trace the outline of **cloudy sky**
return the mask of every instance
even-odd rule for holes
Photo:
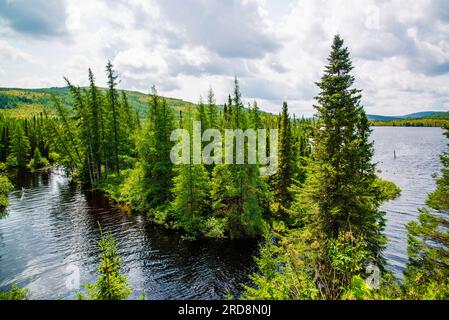
[[[396,115],[426,110],[449,110],[449,1],[445,0],[372,0],[337,0],[331,1],[309,0],[104,0],[0,0],[0,87],[34,87],[64,86],[63,75],[79,85],[86,85],[88,66],[94,70],[99,85],[104,85],[104,66],[109,58],[120,74],[121,88],[148,92],[153,83],[163,95],[197,101],[212,86],[216,94],[218,103],[223,103],[231,90],[234,75],[238,76],[245,101],[256,99],[265,111],[279,112],[282,100],[288,101],[293,113],[309,116],[313,114],[313,98],[318,91],[314,83],[319,79],[328,54],[333,35],[340,32],[350,50],[354,63],[358,87],[364,90],[363,101],[368,113]]]

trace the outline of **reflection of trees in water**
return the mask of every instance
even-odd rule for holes
[[[58,171],[52,173],[14,172],[12,178],[18,193],[14,194],[16,206],[14,214],[20,214],[20,219],[14,223],[28,224],[30,230],[22,245],[31,248],[32,259],[36,258],[38,265],[31,265],[32,268],[43,268],[39,278],[40,286],[48,286],[49,292],[66,290],[59,286],[64,283],[62,271],[68,263],[80,267],[83,284],[95,281],[95,270],[98,264],[96,243],[100,238],[99,221],[104,231],[110,230],[117,242],[119,253],[124,264],[122,269],[129,277],[129,282],[139,294],[144,290],[148,298],[225,298],[227,290],[238,296],[241,290],[240,283],[248,281],[247,276],[252,270],[254,265],[252,256],[256,254],[257,245],[255,241],[222,241],[204,240],[191,242],[183,240],[182,234],[149,224],[144,214],[127,214],[110,203],[102,193],[94,191],[83,191],[71,184],[63,174]],[[25,286],[30,279],[28,274],[20,274],[20,266],[5,272],[8,278],[17,277]],[[22,186],[28,189],[24,201],[17,203]],[[34,292],[41,298],[47,297],[47,292]],[[38,256],[47,257],[52,260],[40,260]],[[32,260],[26,256],[23,265]],[[13,250],[6,245],[0,250]],[[1,238],[5,238],[6,234],[0,235],[0,243],[4,243]],[[25,216],[22,211],[28,212]]]

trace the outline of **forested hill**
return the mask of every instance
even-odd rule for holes
[[[392,126],[433,127],[445,127],[449,125],[449,112],[424,111],[401,116],[392,116],[372,115],[368,115],[368,118],[374,126]]]
[[[12,88],[0,88],[0,106],[1,112],[18,117],[26,116],[32,113],[38,113],[42,111],[44,107],[49,107],[51,111],[53,107],[52,95],[54,95],[65,105],[69,107],[73,107],[73,101],[70,95],[68,87],[53,87],[51,88],[32,89]],[[149,95],[140,92],[124,90],[126,92],[130,105],[131,105],[142,114],[147,110]],[[170,98],[167,97],[167,103],[177,111],[181,110],[189,105],[195,105],[191,102],[185,101],[180,99]],[[101,92],[106,89],[100,88]]]

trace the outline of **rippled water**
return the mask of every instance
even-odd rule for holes
[[[97,263],[95,242],[100,236],[97,221],[101,223],[104,229],[110,229],[117,240],[119,252],[124,263],[124,270],[134,291],[133,298],[137,298],[144,292],[147,299],[206,299],[225,298],[228,291],[237,296],[242,292],[240,284],[248,281],[248,276],[254,269],[253,255],[257,254],[257,244],[251,241],[225,242],[221,241],[193,242],[183,241],[178,234],[148,224],[142,215],[129,215],[110,205],[101,194],[81,191],[69,185],[68,180],[61,171],[40,174],[18,173],[12,177],[17,189],[10,194],[10,204],[7,217],[0,220],[0,290],[6,289],[13,284],[29,288],[31,299],[59,298],[73,298],[76,290],[67,289],[66,280],[76,267],[80,270],[81,284],[94,282]],[[446,141],[440,128],[382,128],[374,128],[373,136],[376,150],[375,160],[382,171],[381,176],[398,184],[402,189],[401,197],[384,205],[388,220],[386,232],[390,242],[385,255],[398,276],[405,267],[407,238],[404,225],[418,215],[417,208],[422,207],[428,193],[434,189],[434,179],[430,176],[440,170],[439,155],[445,149]],[[26,188],[25,194],[20,190]]]
[[[394,182],[403,190],[400,197],[383,205],[388,220],[385,232],[389,239],[389,243],[385,254],[395,274],[400,277],[407,261],[407,233],[405,225],[419,215],[418,208],[424,207],[428,192],[435,190],[435,181],[432,177],[433,174],[438,173],[441,167],[439,156],[446,149],[447,141],[441,128],[384,127],[375,127],[372,136],[375,143],[375,160],[383,178]],[[396,152],[396,159],[393,157]]]
[[[98,193],[82,192],[69,185],[68,180],[61,171],[48,174],[33,175],[22,173],[13,178],[18,189],[10,194],[10,204],[7,217],[0,221],[0,289],[7,289],[12,283],[30,289],[30,299],[60,298],[74,298],[75,290],[69,290],[66,285],[67,276],[73,275],[74,266],[80,269],[81,283],[92,283],[95,279],[95,269],[97,265],[95,242],[100,236],[97,220],[101,223],[104,230],[111,230],[117,241],[119,252],[135,298],[139,298],[141,293],[145,293],[147,299],[212,299],[225,298],[228,291],[237,296],[241,291],[241,283],[248,281],[247,275],[255,268],[253,257],[257,252],[257,244],[250,241],[221,241],[191,242],[183,241],[178,234],[148,224],[143,215],[129,215],[109,205],[107,200]],[[22,199],[21,187],[27,188]]]

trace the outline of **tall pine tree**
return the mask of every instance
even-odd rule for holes
[[[313,150],[309,175],[305,188],[299,198],[307,213],[304,218],[309,236],[310,250],[313,254],[310,264],[314,271],[317,284],[324,296],[329,299],[334,299],[340,296],[342,288],[346,287],[354,275],[361,272],[362,264],[372,263],[382,267],[383,260],[380,254],[386,241],[382,233],[384,222],[383,213],[378,209],[382,200],[379,190],[375,186],[375,166],[371,161],[373,154],[373,143],[369,141],[370,130],[367,118],[362,106],[360,90],[353,88],[354,78],[350,73],[353,68],[349,52],[338,34],[334,39],[324,74],[318,84],[320,90],[315,107],[318,120],[318,127],[314,135]],[[363,263],[352,267],[338,263],[341,255],[345,255],[351,261],[361,260]],[[363,260],[359,256],[362,252],[366,252]]]
[[[155,88],[153,86],[149,104],[148,120],[142,137],[138,147],[141,160],[144,166],[145,177],[146,201],[151,207],[156,207],[165,203],[171,199],[171,194],[173,174],[173,164],[170,158],[170,152],[174,144],[170,139],[171,132],[174,130],[174,117],[172,109],[167,104],[165,98],[159,97]]]
[[[114,165],[117,175],[121,174],[120,173],[119,152],[119,120],[118,122],[119,114],[118,116],[119,108],[118,93],[116,89],[117,83],[117,75],[115,75],[111,61],[108,61],[106,68],[106,70],[108,81],[107,80],[108,88],[108,92],[107,92],[109,108],[112,114],[112,124],[113,139]]]
[[[172,203],[173,208],[180,224],[191,236],[196,236],[200,235],[205,231],[203,223],[210,211],[210,181],[209,174],[203,164],[193,164],[193,140],[189,140],[190,148],[190,160],[188,164],[180,164],[176,166],[175,171],[176,175],[174,181],[173,193],[175,197]],[[187,116],[184,118],[185,128],[189,133],[191,137],[193,133],[192,112],[191,108],[187,111]]]
[[[281,216],[285,216],[292,200],[292,196],[289,189],[293,182],[294,156],[292,146],[293,148],[293,140],[290,119],[288,111],[288,105],[284,101],[281,115],[279,121],[279,138],[278,169],[273,178],[274,209],[275,213]]]

